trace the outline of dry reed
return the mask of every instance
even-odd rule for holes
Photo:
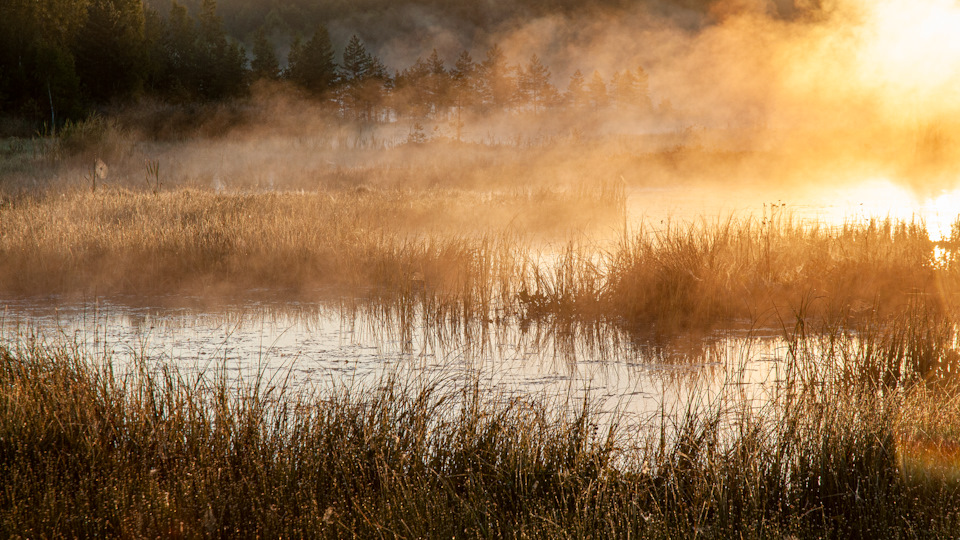
[[[920,311],[905,333],[901,322],[874,321],[875,332],[857,339],[829,330],[808,334],[803,324],[788,332],[784,374],[771,398],[761,403],[745,400],[734,385],[710,402],[695,404],[647,425],[610,422],[586,402],[512,398],[487,391],[478,381],[415,381],[393,378],[369,388],[339,387],[316,394],[290,394],[272,381],[257,380],[234,386],[215,373],[188,380],[143,358],[130,373],[114,373],[107,359],[86,358],[70,347],[30,343],[0,351],[0,470],[7,482],[0,496],[0,529],[9,534],[32,536],[297,536],[502,537],[506,536],[779,537],[955,536],[960,528],[956,437],[960,432],[955,342],[939,338],[940,315]]]

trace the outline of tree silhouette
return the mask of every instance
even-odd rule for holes
[[[535,53],[531,58],[525,70],[522,71],[520,81],[520,91],[528,103],[532,106],[534,114],[538,115],[544,107],[551,105],[556,102],[558,94],[555,87],[550,82],[550,70],[543,64]]]
[[[653,109],[652,102],[649,91],[649,76],[642,66],[638,66],[636,71],[637,91],[637,103],[643,111],[649,111]]]
[[[344,112],[352,112],[359,120],[373,120],[377,118],[376,110],[390,81],[385,67],[379,58],[368,53],[364,45],[357,35],[353,35],[344,50],[342,66],[343,78],[343,85],[340,90],[339,101]]]
[[[196,89],[198,96],[204,99],[219,99],[238,94],[244,85],[246,57],[244,52],[238,43],[231,43],[224,32],[221,20],[216,12],[216,0],[202,0],[198,23],[199,31],[196,49],[198,54],[195,78],[197,84]]]
[[[201,100],[212,101],[225,99],[243,92],[246,76],[246,59],[242,48],[228,39],[217,14],[215,0],[204,0],[197,23],[190,17],[185,7],[173,1],[166,23],[154,14],[146,18],[147,67],[149,84],[155,91],[179,101]]]
[[[337,81],[337,66],[335,62],[335,54],[326,26],[320,25],[315,30],[310,40],[303,44],[299,40],[294,42],[289,52],[288,61],[287,78],[296,84],[316,95],[320,95],[332,89]]]
[[[460,53],[450,74],[453,81],[453,85],[458,94],[469,94],[476,91],[478,66],[473,60],[469,52],[465,50]]]
[[[512,105],[516,90],[516,82],[502,50],[498,45],[494,45],[486,52],[486,59],[480,64],[481,82],[481,92],[483,103],[487,108],[492,108],[496,110],[501,110]]]
[[[88,6],[86,22],[79,32],[76,41],[76,66],[85,95],[96,102],[103,102],[132,95],[142,89],[146,71],[146,57],[144,27],[144,14],[140,0],[92,0]]]
[[[465,50],[460,53],[450,74],[452,87],[452,100],[455,110],[454,125],[456,132],[456,138],[458,142],[462,141],[463,129],[465,125],[463,117],[464,108],[471,107],[477,102],[478,68],[469,52]]]
[[[450,77],[446,70],[443,62],[436,49],[433,49],[431,56],[426,60],[427,74],[425,82],[428,102],[432,114],[436,117],[440,117],[446,110],[449,103],[450,81]]]
[[[491,113],[514,109],[531,110],[535,116],[562,103],[579,111],[588,107],[601,111],[612,103],[624,114],[652,110],[648,76],[642,67],[616,72],[608,84],[597,71],[588,79],[578,70],[571,76],[562,100],[551,82],[551,69],[535,54],[522,66],[511,65],[499,44],[489,48],[483,61],[477,64],[467,50],[462,52],[449,70],[436,48],[392,79],[380,59],[369,52],[357,34],[350,38],[343,51],[340,67],[327,28],[316,24],[308,41],[294,40],[283,72],[268,35],[289,35],[320,13],[348,14],[356,8],[342,3],[315,5],[306,0],[279,0],[265,9],[252,38],[250,66],[238,40],[228,35],[215,0],[172,0],[167,17],[143,6],[142,0],[0,0],[3,4],[0,20],[0,107],[6,113],[27,116],[54,126],[101,103],[130,101],[147,92],[175,102],[222,101],[242,93],[252,78],[284,78],[315,95],[333,97],[341,112],[362,120],[382,121],[388,106],[400,117],[455,119],[458,140],[462,132],[464,112]],[[195,19],[179,1],[200,7]],[[231,0],[251,7],[254,0]]]
[[[394,101],[398,116],[412,116],[416,118],[425,118],[430,112],[430,100],[428,96],[425,82],[430,72],[428,64],[422,58],[418,58],[413,65],[405,69],[397,75],[394,94]]]
[[[637,82],[635,77],[631,71],[627,70],[622,72],[616,72],[611,81],[611,88],[612,100],[617,110],[623,112],[634,104],[637,94]]]
[[[606,107],[609,101],[607,87],[602,77],[597,70],[596,72],[595,70],[588,87],[588,92],[591,105],[596,110]]]
[[[350,39],[344,51],[342,64],[345,82],[349,83],[357,81],[361,81],[368,77],[373,68],[373,58],[366,50],[364,45],[355,33]]]
[[[62,116],[76,114],[80,109],[80,82],[76,72],[74,54],[71,48],[86,19],[86,3],[73,0],[4,0],[0,9],[0,109],[20,111],[36,119],[46,118],[52,129]]]
[[[279,61],[273,47],[266,37],[266,30],[262,25],[255,33],[252,51],[253,57],[251,61],[251,73],[254,79],[260,79],[275,80],[280,78],[280,70]]]
[[[585,80],[582,73],[578,68],[571,76],[565,96],[567,104],[576,109],[583,109],[589,104],[589,98],[588,93],[586,89]]]
[[[193,98],[195,87],[194,75],[197,71],[197,33],[193,21],[189,16],[186,8],[173,0],[166,20],[153,13],[148,14],[145,26],[148,62],[148,79],[150,87],[156,92],[179,101],[185,101]]]

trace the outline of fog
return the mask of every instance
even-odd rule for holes
[[[158,160],[165,184],[228,188],[310,189],[355,186],[488,188],[564,185],[571,182],[621,180],[632,186],[706,184],[756,187],[788,201],[791,187],[883,178],[930,196],[955,186],[956,140],[960,102],[953,97],[960,80],[960,41],[953,30],[960,26],[960,6],[951,0],[885,1],[839,0],[821,3],[732,0],[711,3],[705,10],[671,4],[599,5],[579,10],[542,10],[529,18],[504,18],[489,28],[423,5],[403,4],[384,14],[357,12],[328,23],[338,56],[349,34],[378,35],[367,47],[384,61],[390,73],[403,70],[436,48],[448,70],[461,49],[481,63],[489,45],[499,45],[510,66],[524,67],[535,53],[551,71],[550,81],[562,94],[576,69],[589,81],[595,71],[608,85],[616,73],[641,67],[648,73],[651,109],[549,107],[536,114],[523,104],[502,110],[456,109],[453,104],[422,117],[405,113],[407,107],[394,91],[375,121],[351,119],[330,103],[334,95],[316,98],[283,83],[254,83],[249,97],[234,103],[185,109],[153,102],[123,108],[116,114],[118,134],[97,140],[66,162],[78,168],[57,173],[57,177],[81,179],[94,156],[108,160],[115,183],[143,183],[144,160]],[[398,26],[378,28],[386,20]]]

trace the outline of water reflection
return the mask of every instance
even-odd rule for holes
[[[742,330],[664,340],[630,334],[605,324],[563,324],[547,321],[518,321],[492,308],[481,317],[454,313],[456,308],[435,307],[412,301],[404,305],[344,302],[339,305],[262,301],[206,309],[144,305],[122,298],[75,301],[10,298],[1,301],[0,340],[13,345],[29,340],[67,343],[91,358],[109,361],[120,367],[141,359],[155,365],[175,365],[180,372],[198,374],[221,368],[230,377],[250,381],[262,377],[294,388],[324,388],[335,384],[370,385],[395,372],[411,377],[465,381],[478,378],[490,388],[520,395],[591,395],[605,411],[619,410],[644,416],[672,414],[694,403],[707,404],[716,396],[732,392],[739,396],[738,402],[762,405],[774,400],[789,349],[781,334]],[[880,218],[924,222],[932,241],[950,240],[960,207],[960,190],[920,194],[880,176],[851,184],[794,189],[774,199],[772,192],[735,187],[720,196],[707,190],[690,191],[674,188],[634,190],[628,203],[631,218],[648,222],[701,219],[747,213],[765,219],[775,212],[827,226]],[[953,252],[937,245],[936,260],[945,260]]]
[[[675,414],[691,404],[734,389],[750,399],[762,399],[779,378],[777,367],[787,349],[781,337],[747,332],[730,332],[664,342],[644,341],[602,324],[570,325],[467,320],[454,324],[436,324],[420,307],[402,312],[381,307],[335,306],[289,303],[282,306],[267,303],[226,306],[216,310],[132,306],[105,298],[94,302],[54,303],[7,299],[0,324],[3,342],[13,347],[36,339],[43,343],[65,343],[95,361],[109,361],[119,370],[140,358],[152,366],[172,365],[188,376],[221,369],[230,380],[283,382],[289,390],[322,389],[335,385],[370,386],[393,374],[424,380],[440,380],[455,384],[476,380],[491,390],[517,396],[589,397],[601,411],[649,419]]]

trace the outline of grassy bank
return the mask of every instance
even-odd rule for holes
[[[68,347],[35,345],[0,349],[0,474],[6,481],[0,496],[0,527],[6,536],[195,536],[582,537],[743,537],[747,538],[898,537],[953,537],[960,532],[960,476],[955,439],[960,430],[960,394],[953,378],[958,363],[951,323],[923,309],[907,319],[874,325],[856,341],[841,333],[790,331],[783,380],[767,402],[746,402],[734,384],[729,391],[678,408],[682,413],[640,423],[624,417],[618,424],[579,399],[513,398],[486,390],[476,381],[411,382],[397,377],[370,388],[340,388],[293,395],[265,380],[233,384],[216,374],[188,380],[145,359],[123,376]]]
[[[311,287],[340,287],[357,294],[372,288],[400,290],[428,277],[445,291],[463,286],[462,282],[471,279],[495,280],[476,265],[478,259],[490,259],[500,236],[511,238],[510,223],[530,194],[505,195],[502,200],[481,200],[473,194],[339,191],[303,194],[266,193],[218,195],[208,191],[182,190],[157,194],[116,190],[93,193],[76,191],[20,201],[0,209],[3,288],[21,293],[95,291],[105,294],[194,292],[212,294],[262,287],[300,291],[309,296]],[[573,212],[573,199],[559,196],[541,199],[541,212]],[[499,222],[501,233],[483,234],[489,230],[477,221],[492,225]],[[516,221],[524,227],[529,213]]]
[[[549,318],[612,322],[623,327],[667,332],[730,325],[777,325],[791,321],[798,305],[809,315],[832,320],[894,315],[917,296],[931,306],[949,307],[958,290],[955,242],[943,243],[939,257],[922,224],[882,220],[832,227],[804,224],[783,216],[763,219],[737,218],[623,233],[623,194],[594,191],[594,199],[578,191],[485,193],[454,191],[327,191],[304,193],[216,193],[200,190],[149,192],[119,189],[71,190],[9,201],[0,208],[0,287],[6,293],[201,294],[213,297],[257,289],[310,298],[326,294],[386,298],[408,307],[420,303],[468,318],[495,320],[505,314],[526,320]],[[601,234],[590,239],[578,225],[599,227]]]
[[[729,220],[676,228],[626,239],[614,252],[605,281],[606,312],[630,324],[648,323],[668,328],[709,326],[721,321],[738,320],[755,324],[790,324],[799,309],[807,316],[839,322],[897,314],[919,297],[923,304],[939,308],[956,294],[956,265],[945,259],[934,259],[934,246],[921,223],[880,220],[830,227],[776,217],[764,220]]]

